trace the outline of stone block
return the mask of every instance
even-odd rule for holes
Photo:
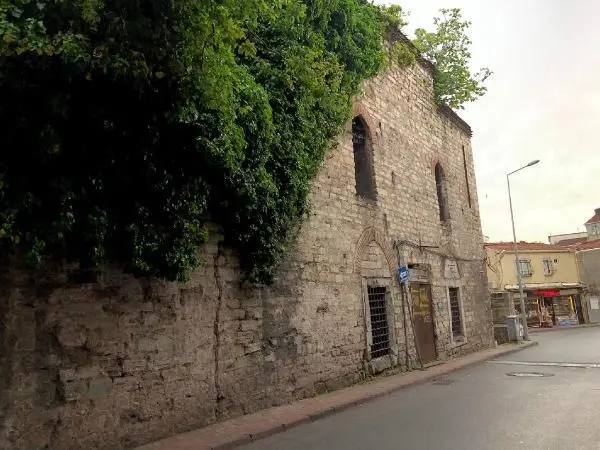
[[[59,379],[64,382],[67,382],[81,380],[86,380],[97,377],[102,375],[102,369],[97,366],[92,366],[88,367],[81,367],[65,369],[59,369]]]
[[[176,344],[172,337],[163,334],[157,337],[156,342],[156,348],[159,354],[165,355],[169,355],[172,357],[178,354]]]
[[[83,399],[87,394],[87,388],[88,384],[87,381],[81,380],[68,380],[70,381],[59,382],[58,388],[61,396],[67,402],[74,402]]]
[[[123,372],[126,374],[133,374],[142,372],[146,370],[148,366],[148,361],[145,359],[135,358],[137,359],[127,359],[123,360]]]
[[[261,320],[263,317],[263,311],[262,306],[261,308],[253,309],[249,311],[248,312],[248,316],[253,319],[256,320]]]
[[[244,332],[253,331],[258,331],[262,329],[262,322],[257,320],[245,320],[239,322],[239,327],[240,331]]]
[[[83,346],[86,341],[86,329],[84,326],[75,324],[76,323],[70,322],[63,322],[60,326],[57,338],[60,344],[66,347],[79,347]]]
[[[110,394],[113,387],[113,383],[112,379],[107,376],[104,377],[96,378],[89,380],[88,393],[88,398],[96,398],[106,396]]]
[[[244,345],[244,352],[246,355],[258,352],[262,350],[262,344],[259,342],[254,342],[256,343],[252,343]]]
[[[246,310],[244,309],[235,309],[231,310],[231,318],[234,320],[242,320],[246,318]]]

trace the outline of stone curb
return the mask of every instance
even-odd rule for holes
[[[534,340],[520,344],[505,344],[495,348],[472,354],[420,371],[406,372],[385,378],[380,378],[366,384],[354,386],[327,394],[303,400],[281,407],[264,410],[251,415],[216,424],[206,428],[175,436],[139,447],[136,450],[230,450],[265,438],[304,424],[316,421],[396,392],[408,387],[422,384],[435,378],[485,361],[490,359],[520,351],[538,344]],[[285,410],[279,420],[268,420],[268,416],[276,409],[286,409],[291,410],[296,407],[300,413],[285,421]],[[337,400],[325,396],[336,393],[341,396],[345,393],[356,398]],[[311,405],[315,399],[323,399],[323,405]],[[266,428],[263,422],[271,422]],[[265,420],[261,422],[261,415]],[[303,409],[308,409],[304,414]]]

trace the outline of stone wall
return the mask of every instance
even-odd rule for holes
[[[398,263],[427,268],[424,282],[431,284],[437,358],[442,360],[490,346],[493,339],[469,127],[448,110],[434,107],[431,68],[422,63],[406,70],[392,69],[365,84],[364,95],[355,100],[355,115],[360,115],[368,126],[378,200],[364,200],[356,196],[351,124],[330,154],[314,183],[311,195],[312,211],[272,287],[242,286],[235,256],[219,245],[218,232],[204,249],[205,263],[185,285],[134,279],[111,270],[92,275],[66,270],[30,275],[13,267],[3,271],[0,292],[0,449],[128,448],[172,434],[355,383],[366,372],[376,372],[395,365],[407,370],[419,364],[412,331],[409,289],[401,288],[394,275]],[[375,281],[385,287],[391,348],[388,356],[371,358],[369,316],[365,287]],[[448,286],[459,287],[464,340],[452,339]],[[450,218],[441,223],[433,168],[439,162],[443,166],[447,187]]]
[[[580,273],[581,279],[590,294],[600,294],[600,249],[591,249],[577,252],[576,256]]]

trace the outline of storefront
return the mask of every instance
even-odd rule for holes
[[[585,323],[583,315],[583,311],[581,303],[581,289],[531,289],[526,291],[526,298],[527,318],[528,326],[533,327],[549,328],[556,327],[567,327]]]

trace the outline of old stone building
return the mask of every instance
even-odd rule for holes
[[[179,432],[355,383],[365,374],[394,366],[409,369],[490,346],[493,340],[469,126],[450,110],[433,105],[433,67],[422,61],[409,69],[391,68],[366,84],[363,95],[355,100],[354,116],[315,180],[311,195],[312,209],[273,287],[241,286],[236,258],[215,239],[204,250],[206,263],[185,285],[139,279],[108,271],[84,280],[77,271],[31,275],[13,268],[4,271],[0,297],[0,448],[9,449],[127,448]],[[399,266],[409,267],[410,281],[401,286],[395,274]]]

